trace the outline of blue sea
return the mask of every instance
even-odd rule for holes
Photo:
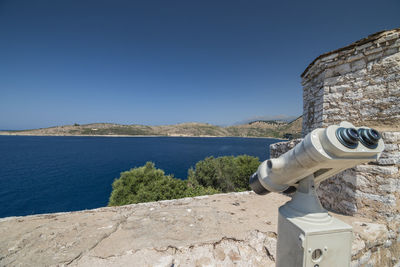
[[[240,155],[245,154],[258,157],[261,161],[269,158],[269,145],[281,140],[266,138],[214,138],[182,137],[61,137],[22,136],[0,136],[0,217],[15,216],[89,209],[106,206],[111,192],[111,183],[124,171],[143,165],[148,161],[154,162],[158,168],[181,179],[187,179],[187,170],[197,162],[208,156]]]

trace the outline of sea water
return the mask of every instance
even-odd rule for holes
[[[236,138],[164,137],[84,137],[72,136],[68,137],[50,136],[0,136],[0,217],[14,216],[88,209],[106,206],[112,189],[111,185],[114,180],[119,177],[121,172],[144,165],[148,161],[154,162],[157,168],[163,169],[166,174],[171,174],[181,179],[186,179],[188,169],[204,158],[210,156],[240,155],[245,154],[258,157],[261,161],[269,158],[269,145],[281,140],[266,138]]]

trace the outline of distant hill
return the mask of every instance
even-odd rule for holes
[[[260,121],[262,122],[279,123],[279,122],[288,123],[294,120],[299,117],[293,116],[281,115],[278,115],[274,116],[257,116],[240,121],[233,124],[234,125],[240,125],[255,122]]]
[[[203,123],[185,123],[173,125],[150,126],[142,125],[125,125],[109,123],[96,123],[81,125],[78,124],[28,130],[16,131],[0,131],[0,135],[29,135],[52,136],[198,136],[203,137],[212,136],[221,137],[225,136],[242,137],[264,137],[283,138],[285,134],[289,134],[294,137],[300,136],[301,130],[301,123],[302,117],[300,117],[291,122],[275,121],[254,121],[239,125],[224,127]]]

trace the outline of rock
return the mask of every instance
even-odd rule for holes
[[[376,246],[383,245],[386,241],[388,238],[389,232],[386,226],[386,225],[374,223],[360,222],[353,222],[352,226],[353,226],[355,232],[357,232],[360,237],[365,243],[368,248]]]
[[[367,251],[366,253],[362,255],[359,259],[355,260],[354,259],[351,263],[351,267],[355,267],[364,266],[364,264],[366,264],[370,258],[372,253],[370,252],[372,251]]]
[[[365,247],[365,242],[361,239],[359,235],[354,235],[353,241],[352,244],[352,253],[351,251],[352,256],[355,256],[364,250],[366,246]]]

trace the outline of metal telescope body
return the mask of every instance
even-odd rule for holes
[[[273,192],[296,191],[291,201],[279,208],[277,258],[276,267],[308,266],[317,267],[350,266],[352,234],[352,227],[331,216],[321,205],[315,190],[316,186],[322,181],[344,170],[359,164],[377,160],[384,148],[384,143],[378,131],[367,127],[354,127],[350,122],[343,122],[338,125],[332,125],[326,128],[315,129],[310,133],[298,144],[294,148],[277,158],[268,160],[261,163],[257,171],[250,179],[250,186],[256,193],[261,195]]]

